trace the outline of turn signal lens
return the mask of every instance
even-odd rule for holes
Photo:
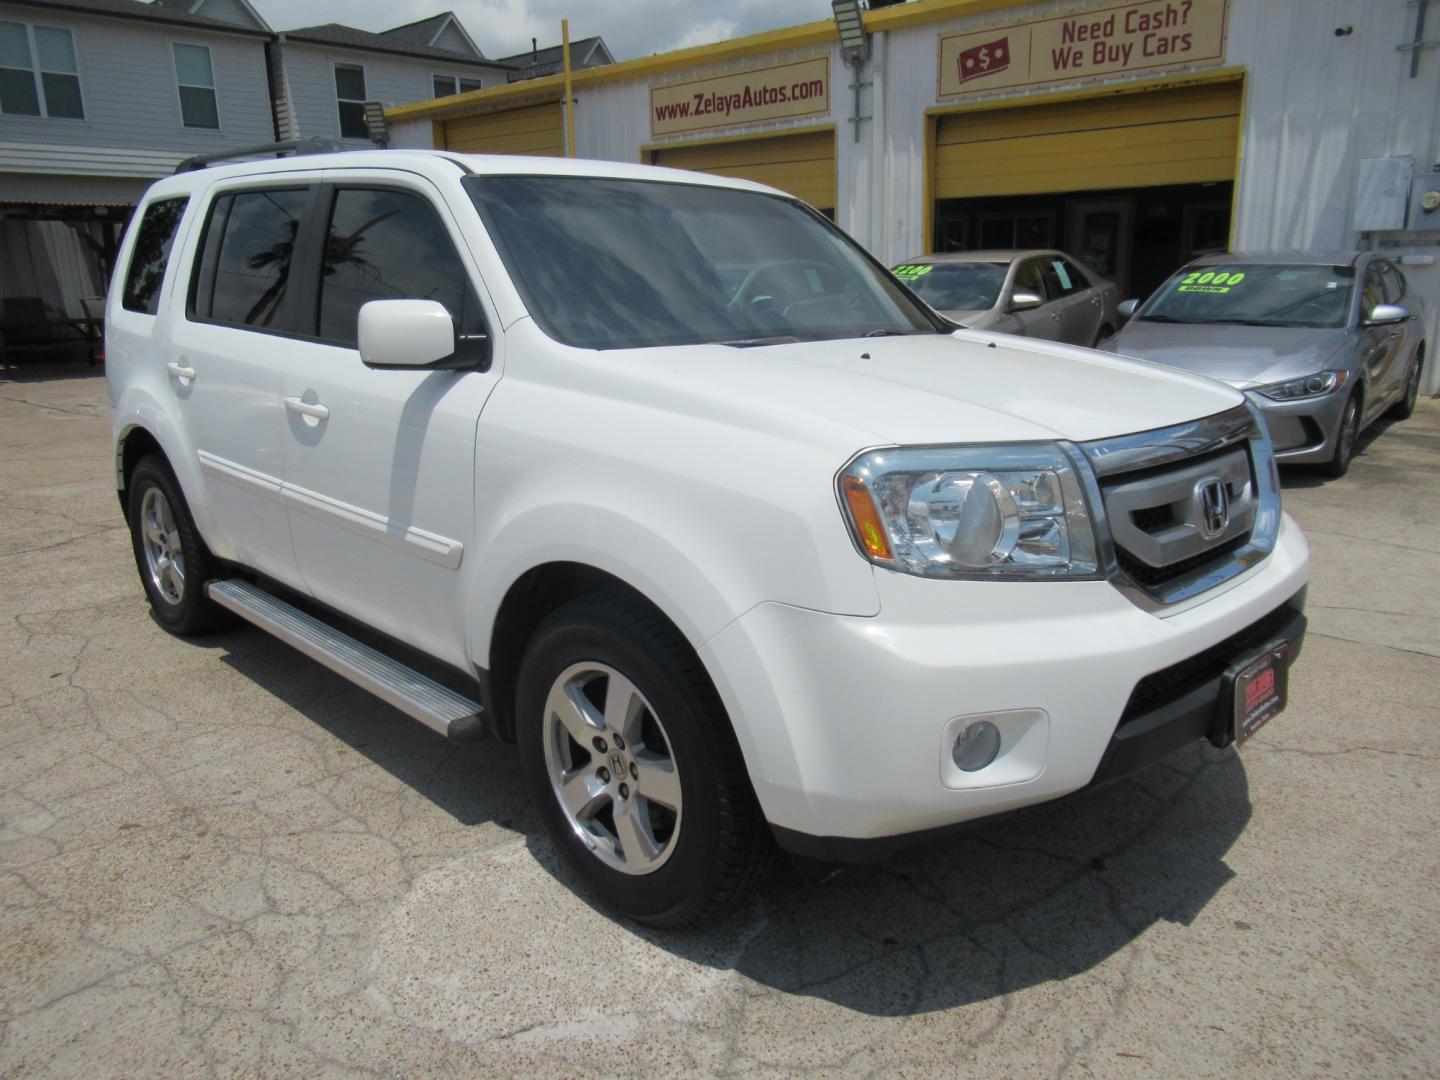
[[[892,559],[892,552],[879,513],[863,480],[855,476],[845,476],[842,484],[850,517],[856,531],[857,538],[866,554],[871,558],[888,561]]]

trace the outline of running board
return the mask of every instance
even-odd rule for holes
[[[455,740],[469,740],[488,734],[482,706],[253,585],[237,579],[211,581],[206,588],[209,598],[439,733]]]

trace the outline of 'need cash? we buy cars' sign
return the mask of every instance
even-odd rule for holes
[[[938,94],[941,99],[1008,89],[1075,81],[1149,69],[1219,62],[1224,57],[1228,0],[1153,0],[1105,7],[967,33],[940,36]]]
[[[823,114],[829,113],[829,57],[818,58],[651,88],[651,129],[653,137]]]

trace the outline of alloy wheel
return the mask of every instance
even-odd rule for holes
[[[184,598],[185,582],[185,557],[176,519],[168,500],[160,488],[152,486],[145,491],[142,501],[140,518],[144,556],[150,581],[161,597],[170,605],[179,605]]]
[[[553,682],[545,704],[543,727],[545,765],[552,789],[570,828],[595,857],[612,869],[632,876],[653,873],[666,863],[675,850],[682,823],[682,797],[680,777],[663,724],[644,695],[625,674],[600,662],[585,662],[568,666]]]

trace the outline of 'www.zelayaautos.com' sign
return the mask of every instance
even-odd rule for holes
[[[938,97],[947,98],[1013,88],[1037,86],[1157,68],[1220,61],[1224,56],[1228,0],[1152,0],[1106,7],[968,33],[942,36],[939,40]]]
[[[655,137],[695,131],[822,114],[829,112],[829,61],[826,57],[651,88],[651,131]]]

